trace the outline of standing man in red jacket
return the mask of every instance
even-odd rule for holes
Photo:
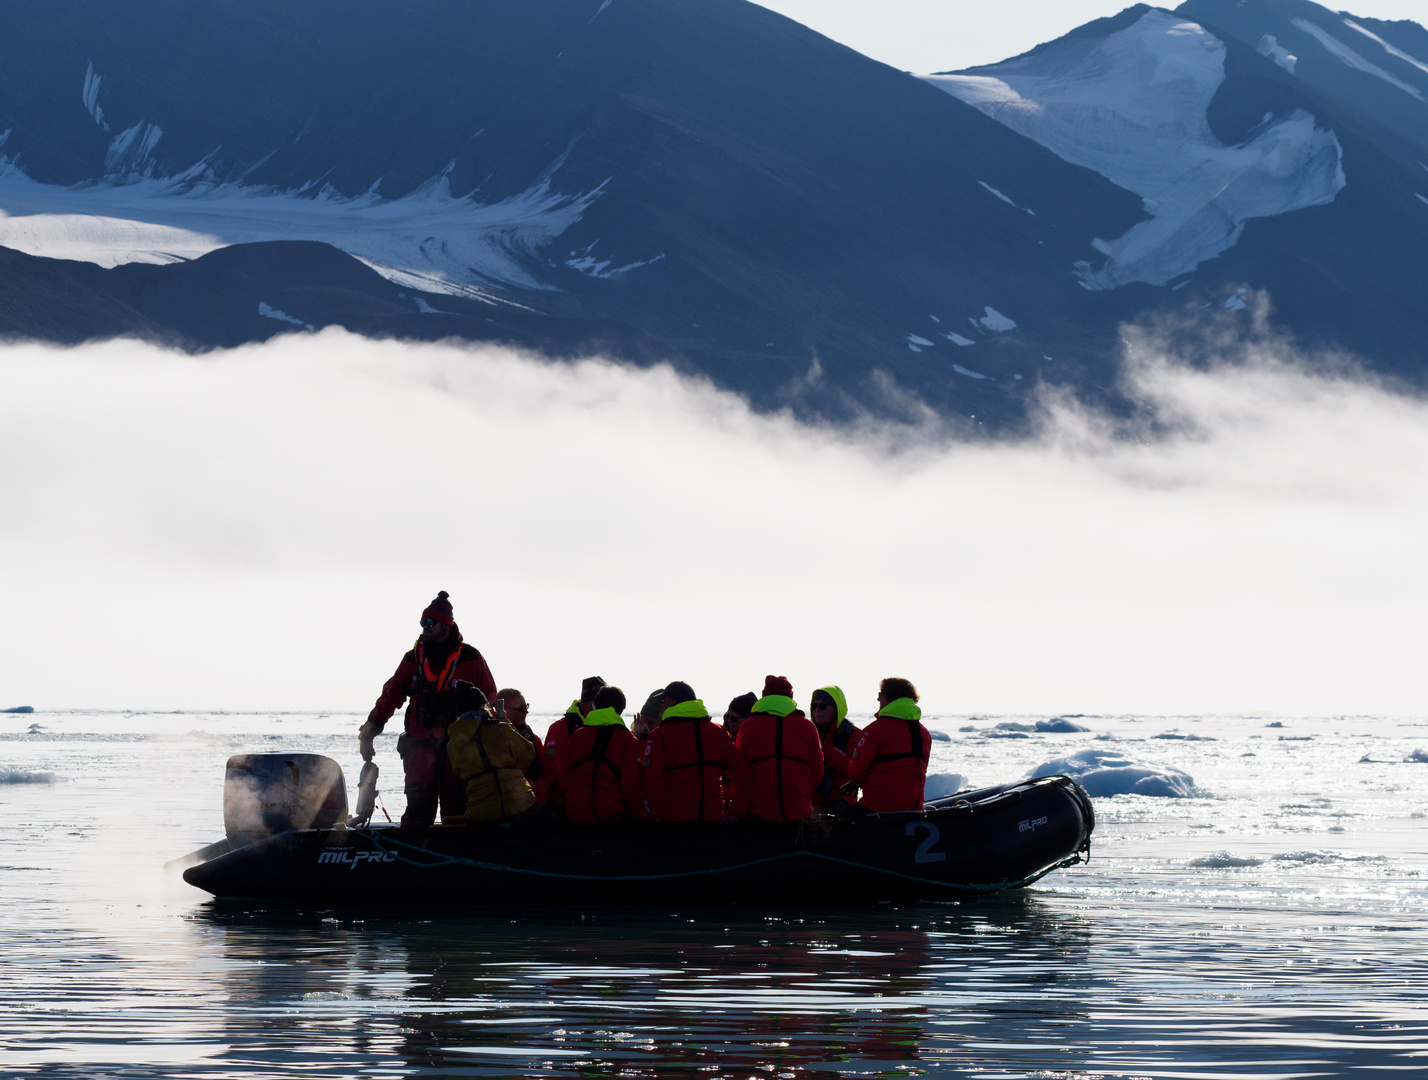
[[[549,727],[544,741],[543,770],[547,780],[545,804],[555,808],[563,805],[564,795],[559,782],[563,762],[569,740],[583,725],[586,717],[594,708],[593,702],[597,692],[607,684],[600,676],[590,676],[582,681],[580,699],[572,701],[564,715]]]
[[[464,814],[465,791],[446,755],[447,725],[456,718],[454,684],[461,681],[475,685],[489,702],[496,698],[496,685],[486,661],[477,649],[463,641],[447,593],[443,590],[421,614],[421,633],[412,650],[406,653],[393,676],[384,685],[377,702],[359,732],[359,746],[364,761],[373,759],[373,740],[403,702],[407,702],[404,733],[398,738],[398,751],[403,759],[407,805],[400,821],[403,827],[425,827],[434,823],[439,803],[443,820]]]
[[[775,821],[799,821],[813,815],[812,795],[824,776],[824,758],[821,738],[816,726],[796,707],[790,682],[786,677],[770,675],[766,678],[762,696],[752,707],[749,717],[739,727],[736,745],[750,769],[748,816]]]
[[[848,774],[851,782],[861,787],[863,792],[859,804],[873,812],[921,809],[931,741],[930,733],[920,722],[921,713],[916,689],[908,679],[887,678],[882,680],[878,697],[880,712],[855,743],[849,761]]]

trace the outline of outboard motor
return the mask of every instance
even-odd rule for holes
[[[227,761],[224,794],[225,833],[234,848],[289,829],[329,828],[346,819],[348,809],[345,782],[341,768],[334,760],[313,753],[235,755]]]

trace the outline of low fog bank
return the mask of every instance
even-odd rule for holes
[[[195,359],[127,341],[60,350],[35,344],[0,347],[0,588],[0,707],[367,709],[417,632],[417,614],[439,588],[450,591],[464,634],[485,652],[499,682],[523,687],[538,711],[559,711],[592,672],[623,685],[633,700],[673,677],[689,680],[713,709],[773,672],[790,675],[800,696],[830,681],[845,687],[856,715],[872,711],[878,677],[898,672],[919,683],[928,712],[1423,712],[1426,694],[1416,675],[1428,583],[1421,547],[1428,504],[1428,406],[1352,375],[1309,374],[1283,348],[1262,343],[1223,368],[1178,365],[1142,333],[1128,351],[1127,384],[1144,409],[1133,421],[1112,421],[1048,393],[1035,438],[1012,444],[954,443],[936,428],[864,424],[857,431],[809,429],[782,415],[753,415],[739,399],[661,368],[641,372],[594,360],[566,366],[496,349],[372,342],[333,329]]]

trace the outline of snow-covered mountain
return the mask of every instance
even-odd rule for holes
[[[644,364],[666,358],[747,394],[757,404],[833,414],[905,408],[909,393],[948,414],[1002,427],[1022,417],[1030,388],[1045,380],[1113,398],[1119,324],[1147,313],[1205,309],[1233,319],[1248,289],[1268,290],[1284,327],[1308,341],[1348,348],[1381,369],[1424,382],[1428,325],[1419,303],[1428,264],[1428,30],[1337,15],[1303,0],[1192,0],[1174,13],[1140,5],[996,66],[920,77],[892,70],[744,0],[423,0],[311,0],[298,6],[275,0],[0,0],[8,33],[0,36],[0,330],[64,341],[130,331],[194,346],[231,344],[338,322],[367,334],[507,340],[562,355],[598,350]]]

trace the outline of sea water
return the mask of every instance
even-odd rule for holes
[[[357,716],[47,712],[0,716],[0,1075],[60,1077],[822,1077],[882,1076],[1261,1078],[1428,1074],[1428,919],[1428,722],[1416,718],[1078,717],[1086,732],[1035,732],[1035,717],[936,717],[932,770],[980,786],[1012,780],[1051,762],[1103,768],[1087,780],[1115,790],[1114,765],[1132,763],[1146,775],[1188,778],[1175,794],[1100,795],[1092,859],[1014,895],[934,904],[842,904],[836,892],[805,908],[748,901],[738,905],[595,905],[554,884],[547,904],[510,905],[499,896],[436,895],[414,880],[410,906],[362,910],[360,870],[339,906],[218,903],[163,868],[166,861],[221,837],[223,762],[236,752],[311,751],[337,758],[355,788]],[[400,768],[390,735],[377,740],[385,811],[400,814]]]

